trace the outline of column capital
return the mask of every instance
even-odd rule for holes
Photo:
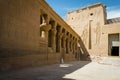
[[[43,25],[40,25],[40,29],[45,31],[49,31],[51,29],[51,25],[45,25],[47,24]]]
[[[69,39],[71,38],[66,38],[68,39],[68,42],[72,41]]]
[[[57,30],[56,29],[51,29],[51,30],[54,36],[55,34],[56,36]]]
[[[62,36],[65,41],[67,38],[66,34],[64,33],[63,32],[63,36]]]
[[[55,22],[53,28],[54,29],[56,29],[57,23],[58,22]]]
[[[62,38],[63,34],[59,32],[58,35],[59,38]]]

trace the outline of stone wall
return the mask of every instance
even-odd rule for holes
[[[83,8],[80,10],[78,10],[71,12],[68,13],[67,16],[66,22],[79,34],[88,52],[91,56],[108,56],[108,44],[109,46],[108,41],[109,41],[108,39],[108,35],[110,34],[114,34],[118,33],[118,34],[120,33],[120,29],[119,28],[120,24],[119,23],[107,24],[107,21],[106,16],[107,18],[106,11],[106,6],[105,6],[100,3],[93,5]]]
[[[56,63],[60,63],[62,58],[64,57],[64,62],[68,61],[77,60],[75,59],[80,57],[75,57],[74,53],[75,54],[78,55],[77,45],[78,39],[79,41],[79,36],[76,32],[72,30],[72,28],[63,21],[50,7],[44,0],[28,0],[30,1],[24,0],[1,0],[0,3],[0,70],[6,70],[23,68],[28,67],[32,67],[39,66],[43,65]],[[67,38],[70,42],[69,45],[65,45],[66,41]],[[66,48],[67,48],[69,52],[66,52]],[[72,49],[71,45],[75,46]],[[56,49],[60,48],[59,49],[57,52]]]

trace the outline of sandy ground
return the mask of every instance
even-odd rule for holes
[[[52,65],[41,67],[33,68],[29,68],[15,71],[5,72],[0,72],[0,80],[120,80],[120,65],[110,64],[110,61],[109,64],[106,64],[107,61],[104,60],[106,60],[105,58],[102,62],[102,63],[93,62],[85,61],[80,61],[72,62],[64,64],[58,64]],[[113,63],[117,61],[112,62],[111,60],[111,63]]]

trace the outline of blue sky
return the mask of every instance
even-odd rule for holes
[[[107,16],[108,20],[110,18],[120,17],[120,0],[46,0],[46,1],[53,9],[54,10],[64,19],[66,19],[66,16],[67,12],[73,11],[79,9],[83,8],[81,7],[86,7],[93,4],[100,3],[101,3],[107,6]]]

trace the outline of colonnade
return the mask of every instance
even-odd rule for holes
[[[54,19],[50,18],[51,17],[47,14],[43,12],[40,14],[40,36],[41,38],[45,38],[48,45],[48,47],[52,48],[53,52],[58,53],[59,53],[63,52],[67,54],[70,53],[77,53],[77,41],[78,41],[76,37],[71,33],[65,29],[65,25],[64,27],[59,23],[57,23]]]

